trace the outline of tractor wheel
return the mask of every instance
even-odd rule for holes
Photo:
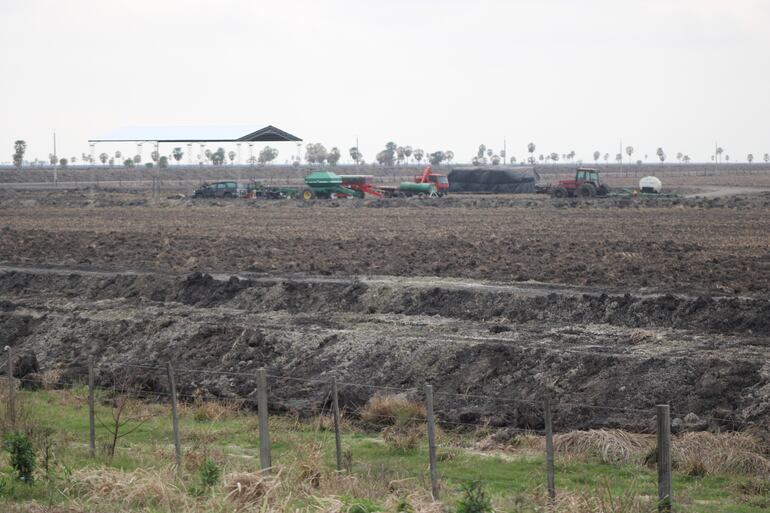
[[[302,196],[302,198],[306,201],[308,201],[314,198],[314,195],[312,191],[308,189],[308,190],[303,191]]]
[[[585,183],[579,187],[577,191],[577,195],[582,198],[590,198],[596,196],[596,189],[593,185],[588,183]]]
[[[551,195],[552,193],[552,197],[557,198],[564,198],[568,196],[568,192],[565,188],[561,187],[556,187],[558,188],[553,189]]]
[[[600,196],[607,196],[610,192],[608,187],[604,184],[601,184],[597,190],[597,195]]]

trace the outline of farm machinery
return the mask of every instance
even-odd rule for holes
[[[224,197],[242,197],[252,199],[260,198],[265,199],[289,199],[300,198],[308,201],[315,198],[324,199],[349,198],[363,198],[367,196],[392,198],[397,197],[439,197],[448,194],[449,182],[445,175],[433,173],[429,165],[424,170],[422,174],[415,176],[413,181],[402,182],[397,186],[378,185],[373,183],[375,177],[371,175],[339,175],[331,171],[316,171],[311,173],[304,178],[305,187],[293,186],[272,186],[253,181],[237,195],[233,194]],[[242,187],[235,182],[227,182],[234,190]],[[195,197],[205,197],[196,190]],[[212,186],[206,186],[214,191]]]
[[[368,195],[376,197],[409,197],[413,196],[426,197],[437,197],[445,195],[448,191],[449,183],[445,175],[435,174],[429,165],[421,175],[415,176],[414,182],[402,182],[397,186],[373,185],[374,176],[370,175],[338,175],[330,171],[316,171],[305,177],[306,189],[302,191],[301,197],[306,200],[317,198],[343,198],[347,197],[362,198]]]
[[[609,188],[604,184],[600,182],[598,170],[591,168],[581,168],[576,170],[574,179],[568,180],[560,180],[557,185],[553,186],[550,184],[538,184],[535,192],[549,194],[553,197],[558,198],[574,197],[589,198],[597,196],[603,197],[609,195]]]

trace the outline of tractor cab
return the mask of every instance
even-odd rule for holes
[[[576,176],[575,181],[580,183],[584,183],[588,182],[594,184],[597,188],[599,185],[599,177],[598,173],[595,169],[585,168],[579,168],[576,172]]]
[[[447,176],[442,174],[432,173],[432,166],[427,166],[423,171],[423,173],[414,177],[414,182],[423,184],[428,183],[433,184],[438,195],[441,196],[448,194],[449,188],[449,182]]]

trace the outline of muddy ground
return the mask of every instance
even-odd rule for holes
[[[128,370],[147,390],[164,390],[163,373],[130,365],[160,365],[173,357],[181,368],[210,371],[181,373],[180,382],[186,394],[198,389],[222,397],[252,397],[254,369],[265,364],[274,377],[272,408],[307,413],[321,407],[327,398],[326,381],[334,374],[342,381],[342,402],[350,408],[362,404],[375,390],[360,385],[419,387],[428,380],[436,385],[439,416],[444,422],[491,422],[497,425],[538,428],[543,423],[539,404],[548,386],[557,398],[559,429],[609,426],[651,430],[654,404],[671,403],[678,428],[740,429],[770,421],[770,198],[766,194],[649,200],[555,201],[537,197],[469,197],[444,201],[234,202],[163,199],[156,202],[143,193],[123,190],[73,193],[4,191],[0,196],[0,342],[36,356],[39,373],[58,368],[66,379],[83,378],[86,357],[95,357],[103,383]]]

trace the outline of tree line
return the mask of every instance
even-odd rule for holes
[[[453,162],[455,156],[452,150],[440,150],[428,153],[422,149],[389,141],[384,148],[376,154],[372,163],[390,167],[408,164],[413,161],[419,165],[424,161],[434,165]],[[531,141],[526,147],[528,156],[520,161],[514,155],[509,158],[509,164],[550,164],[562,161],[574,162],[576,158],[575,149],[565,153],[549,152],[536,154],[537,146]],[[329,151],[322,143],[308,143],[305,147],[304,159],[308,164],[329,165],[334,166],[338,164],[342,155],[338,147],[332,147]],[[484,144],[480,144],[476,153],[469,161],[474,165],[498,165],[506,163],[506,149],[495,151]],[[197,156],[199,163],[220,166],[228,162],[233,165],[238,154],[234,151],[226,152],[224,148],[220,147],[215,150],[207,149]],[[97,158],[101,165],[134,167],[143,163],[140,152],[130,158],[118,150],[111,155],[105,152],[100,153]],[[151,162],[146,162],[145,166],[166,168],[173,159],[179,165],[185,154],[183,147],[174,147],[170,155],[162,155],[156,150],[150,153]],[[280,153],[278,149],[267,146],[260,150],[258,156],[251,156],[245,161],[251,165],[265,165],[274,161]],[[18,169],[23,166],[27,145],[24,140],[15,140],[12,157],[13,163]],[[49,164],[64,167],[78,162],[77,157],[63,158],[50,153]],[[730,162],[730,155],[719,145],[711,156],[711,161],[717,163]],[[349,156],[356,165],[366,164],[363,153],[355,146],[348,149]],[[603,159],[606,165],[610,160],[610,153],[597,150],[591,154],[595,163]],[[654,156],[663,164],[669,156],[662,147],[658,147]],[[674,156],[679,163],[687,164],[691,162],[690,156],[678,151]],[[633,164],[634,146],[626,146],[624,150],[629,162]],[[95,159],[90,155],[83,153],[80,162],[93,164]],[[614,155],[614,161],[620,164],[624,162],[623,154],[619,152]],[[292,165],[297,166],[301,165],[301,158],[298,154],[292,158]],[[748,153],[745,161],[752,165],[754,159],[754,153]],[[770,153],[764,153],[763,158],[764,163],[770,163]],[[644,163],[648,161],[649,155],[644,153]],[[637,159],[635,164],[642,164],[643,160]]]

